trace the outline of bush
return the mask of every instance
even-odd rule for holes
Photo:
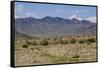
[[[75,55],[71,58],[79,58],[80,56],[76,54],[77,55]]]
[[[80,45],[81,44],[85,42],[85,40],[79,40]]]
[[[23,48],[28,48],[28,45],[22,45]]]
[[[83,41],[79,41],[80,44],[85,43]]]
[[[66,40],[61,40],[60,43],[63,44],[68,44],[68,41]]]
[[[58,39],[56,38],[52,39],[55,41]]]
[[[29,45],[37,45],[36,41],[35,40],[31,41],[27,40],[29,41],[26,41],[26,44]]]
[[[91,38],[86,41],[88,42],[92,42],[90,43],[96,42],[94,41],[96,40]]]
[[[48,41],[47,40],[43,40],[43,42],[42,40],[40,44],[46,46],[48,45]]]
[[[32,43],[28,41],[26,43],[29,45]]]
[[[33,41],[32,43],[33,45],[37,45],[36,41]]]
[[[73,44],[76,42],[76,38],[75,40],[74,38],[70,40],[70,43]]]
[[[88,45],[92,44],[90,43],[92,42],[87,42]]]
[[[48,44],[56,45],[60,43],[57,41],[53,41]]]

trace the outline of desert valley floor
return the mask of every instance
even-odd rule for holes
[[[26,37],[22,38],[16,38],[15,45],[15,65],[18,66],[31,65],[35,65],[50,64],[65,63],[70,63],[85,62],[96,61],[96,37],[94,36],[76,36],[74,37],[70,37],[54,38],[24,38]]]

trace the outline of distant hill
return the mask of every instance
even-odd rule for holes
[[[15,21],[15,26],[16,24],[15,28],[17,32],[28,36],[32,36],[35,37],[33,36],[42,37],[52,37],[57,36],[72,35],[76,35],[80,34],[78,35],[82,34],[83,35],[96,34],[96,23],[93,23],[87,20],[79,20],[75,18],[71,19],[66,19],[59,17],[52,17],[48,16],[40,19],[31,17],[23,18],[16,18]]]

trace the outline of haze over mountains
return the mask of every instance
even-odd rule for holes
[[[15,26],[16,32],[26,35],[30,36],[45,37],[43,36],[48,37],[60,36],[73,35],[91,35],[89,34],[95,35],[96,33],[96,23],[93,23],[87,20],[79,20],[75,18],[71,19],[66,19],[59,17],[53,17],[47,16],[45,17],[40,19],[32,17],[22,18],[16,18],[15,21]]]

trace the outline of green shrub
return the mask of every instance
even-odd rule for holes
[[[81,44],[87,41],[83,40],[79,40],[78,42]]]
[[[70,43],[73,44],[76,42],[76,38],[75,40],[74,38],[70,40]]]
[[[53,41],[49,44],[56,45],[60,43],[56,41]]]
[[[32,43],[28,41],[27,40],[27,44],[30,45]]]
[[[73,58],[77,58],[81,57],[77,54],[72,57]]]
[[[22,45],[23,48],[28,48],[28,45]]]
[[[34,50],[34,48],[31,48],[31,50]]]
[[[63,44],[68,44],[68,41],[66,40],[61,40],[60,43]]]
[[[33,63],[38,63],[38,61],[36,60],[34,60]]]
[[[56,38],[52,39],[55,41],[58,39]]]
[[[95,39],[91,38],[86,41],[92,43],[96,41]]]
[[[43,42],[42,40],[40,44],[44,46],[47,46],[48,45],[48,41],[47,40],[43,40]]]
[[[83,41],[79,41],[80,44],[85,43]]]
[[[87,42],[88,45],[92,44],[90,43],[92,42]]]
[[[36,41],[34,41],[33,40],[32,45],[37,45]]]

